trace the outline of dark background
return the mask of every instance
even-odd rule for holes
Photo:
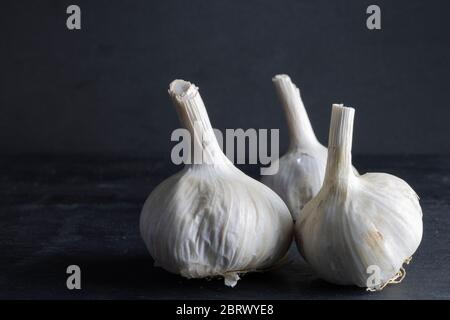
[[[342,102],[357,109],[353,150],[357,154],[450,154],[450,110],[448,101],[450,61],[449,8],[448,1],[234,1],[110,1],[2,1],[0,12],[0,109],[0,154],[94,155],[167,158],[171,148],[170,133],[180,125],[167,93],[168,83],[175,78],[190,80],[199,86],[215,128],[280,128],[282,152],[287,144],[285,121],[270,79],[275,73],[288,73],[300,88],[313,125],[320,140],[326,145],[331,103]],[[382,31],[371,31],[366,28],[366,7],[374,2],[382,8]],[[66,7],[71,4],[79,4],[82,14],[82,30],[72,32],[66,28]]]
[[[450,1],[222,1],[218,0],[164,1],[19,1],[5,0],[0,5],[0,299],[135,299],[140,298],[163,299],[250,299],[450,299],[450,218],[450,135],[448,98],[450,66]],[[222,280],[188,280],[155,267],[139,233],[139,214],[146,197],[161,181],[181,169],[170,162],[170,133],[180,125],[167,93],[168,84],[175,78],[190,80],[199,86],[215,128],[281,128],[281,152],[287,147],[286,123],[270,79],[276,73],[288,73],[301,89],[313,125],[320,140],[326,145],[331,103],[341,102],[356,108],[353,162],[360,172],[387,172],[406,180],[420,196],[423,211],[424,237],[401,285],[390,286],[379,293],[369,294],[360,288],[333,286],[318,278],[292,246],[289,264],[273,272],[249,274],[233,289],[225,287]],[[382,31],[369,31],[366,27],[366,6],[376,3],[382,9]],[[82,9],[82,30],[69,32],[66,27],[66,7],[77,3]],[[73,263],[82,269],[82,291],[68,291],[66,285],[66,267]],[[243,166],[244,172],[259,179],[259,166]]]

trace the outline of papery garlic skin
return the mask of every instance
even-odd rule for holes
[[[261,181],[277,193],[285,202],[288,206],[294,221],[303,207],[310,199],[318,193],[322,185],[325,171],[327,151],[320,148],[314,150],[297,149],[289,151],[278,160],[278,164],[274,163],[273,165],[279,168],[277,173],[273,175],[266,175],[262,177]]]
[[[234,286],[239,279],[239,274],[271,267],[284,257],[293,239],[293,223],[287,207],[278,195],[261,183],[247,176],[235,167],[222,152],[215,137],[202,100],[195,85],[181,80],[176,80],[171,83],[169,91],[184,126],[191,132],[193,143],[204,151],[203,163],[186,165],[183,170],[161,183],[149,196],[143,207],[140,220],[141,234],[157,266],[189,278],[198,278],[223,276],[226,285]],[[201,125],[194,131],[195,122]]]
[[[295,224],[295,233],[297,245],[302,255],[318,274],[322,278],[333,283],[345,285],[351,284],[372,289],[379,289],[396,277],[404,262],[412,256],[420,244],[422,236],[422,212],[416,193],[406,182],[392,175],[383,173],[369,173],[359,176],[355,175],[351,167],[351,151],[354,109],[333,104],[329,141],[327,168],[323,186],[317,195],[305,205]],[[379,272],[379,281],[375,283],[368,281],[371,274],[369,266],[375,266]]]

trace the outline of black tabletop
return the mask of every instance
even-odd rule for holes
[[[290,251],[288,263],[274,271],[245,275],[235,288],[226,287],[221,280],[189,280],[155,267],[139,235],[139,216],[143,202],[154,187],[168,176],[180,169],[163,160],[143,160],[67,157],[3,157],[0,162],[0,298],[27,299],[281,299],[450,299],[450,157],[436,156],[355,156],[354,163],[360,172],[385,172],[394,174],[406,180],[420,194],[424,223],[424,234],[422,242],[407,270],[407,276],[401,284],[388,286],[382,292],[370,293],[361,288],[331,285],[317,278],[293,246]],[[78,265],[81,269],[81,290],[68,290],[66,286],[68,265]],[[242,169],[254,177],[257,169],[248,167]]]

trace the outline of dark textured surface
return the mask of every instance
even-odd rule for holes
[[[188,280],[152,266],[152,261],[139,236],[138,223],[141,206],[152,189],[168,175],[179,170],[163,161],[141,160],[58,158],[28,158],[22,157],[4,158],[0,160],[0,298],[79,298],[86,299],[133,298],[164,299],[177,298],[236,299],[240,298],[299,299],[334,298],[369,299],[401,299],[418,298],[423,299],[450,298],[450,174],[450,157],[423,156],[419,157],[364,157],[355,157],[355,164],[361,172],[382,171],[395,174],[407,180],[420,196],[424,214],[424,236],[422,244],[407,269],[406,279],[399,285],[393,285],[378,293],[368,293],[359,288],[334,286],[317,279],[293,247],[290,263],[279,269],[268,273],[246,275],[234,289],[225,287],[222,280]],[[74,292],[66,289],[66,267],[72,264],[80,265],[82,272],[82,290]],[[255,173],[257,168],[245,168],[247,172]]]
[[[122,155],[144,157],[163,156],[170,152],[169,137],[172,130],[180,125],[167,93],[168,83],[176,78],[186,78],[199,86],[215,128],[281,128],[280,139],[283,149],[287,143],[286,124],[270,78],[277,73],[289,73],[300,88],[313,125],[321,141],[327,141],[331,103],[343,103],[356,108],[354,150],[360,153],[384,154],[411,153],[450,153],[450,145],[447,138],[450,134],[448,101],[450,65],[450,25],[448,21],[449,0],[376,0],[381,9],[382,31],[369,31],[366,27],[366,8],[375,2],[371,0],[279,0],[194,0],[134,1],[112,0],[76,0],[82,11],[82,30],[68,31],[66,25],[68,0],[1,0],[0,5],[0,109],[0,154],[32,153],[107,155]]]

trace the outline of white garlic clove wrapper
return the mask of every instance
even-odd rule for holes
[[[282,156],[274,166],[279,168],[277,173],[273,175],[266,175],[262,177],[261,181],[277,193],[285,202],[288,206],[292,215],[295,220],[303,207],[308,201],[318,193],[322,185],[325,174],[327,155],[327,148],[322,145],[316,137],[311,124],[307,113],[301,98],[300,92],[288,75],[279,74],[272,79],[286,116],[289,132],[290,145],[286,154]]]
[[[406,182],[392,175],[381,173],[368,173],[360,176],[355,175],[351,167],[351,155],[354,109],[333,104],[329,141],[327,167],[323,186],[319,192],[303,209],[295,225],[295,233],[297,245],[303,256],[321,278],[333,283],[345,285],[351,284],[376,290],[381,289],[402,273],[402,266],[414,253],[420,244],[422,236],[422,212],[416,193]]]
[[[325,171],[327,151],[319,148],[315,151],[298,149],[289,151],[278,160],[278,164],[274,163],[274,167],[278,167],[278,172],[273,175],[266,175],[262,177],[261,181],[277,193],[285,202],[288,206],[294,221],[303,207],[310,199],[318,193],[322,185]]]
[[[169,92],[176,107],[182,123],[191,133],[194,148],[200,148],[203,157],[200,164],[187,164],[183,170],[161,183],[149,196],[143,207],[140,220],[140,230],[147,247],[155,261],[155,265],[188,278],[223,277],[227,286],[234,286],[239,279],[239,274],[271,267],[284,257],[293,239],[293,222],[287,207],[279,196],[263,184],[247,176],[239,170],[228,160],[219,147],[198,90],[192,83],[176,79],[170,86]]]

